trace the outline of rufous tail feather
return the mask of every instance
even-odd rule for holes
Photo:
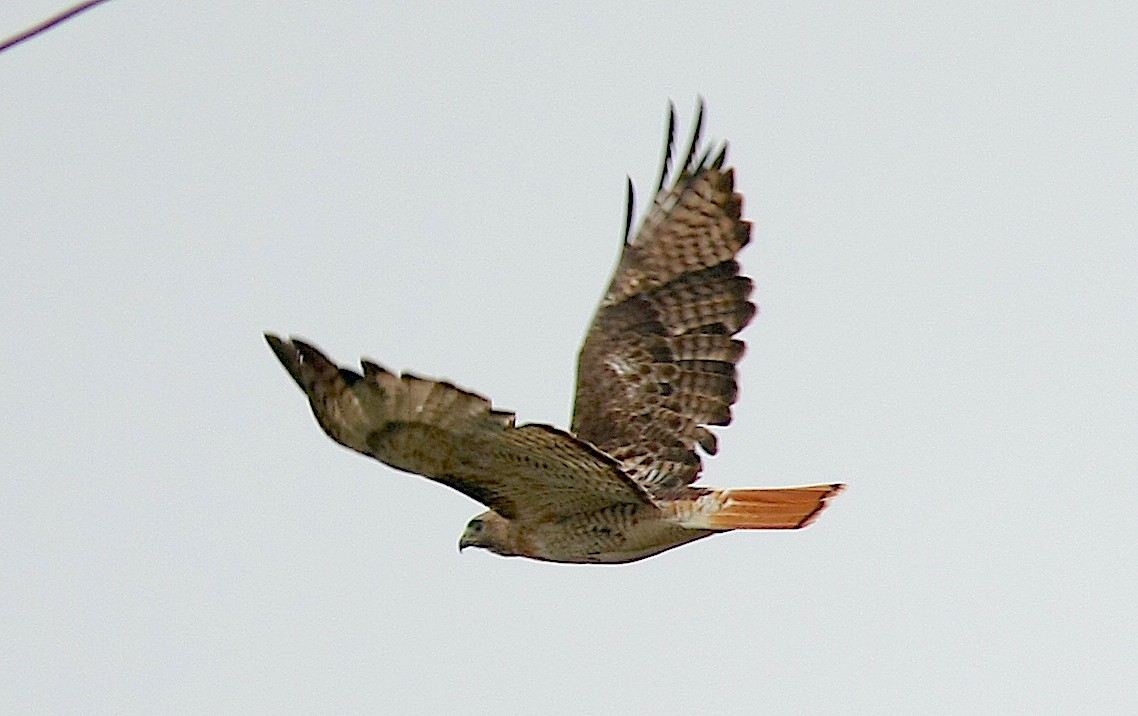
[[[687,504],[691,512],[680,517],[684,527],[719,530],[746,529],[799,529],[813,522],[827,505],[828,501],[844,490],[844,484],[826,484],[800,487],[753,489],[734,489],[712,490]]]

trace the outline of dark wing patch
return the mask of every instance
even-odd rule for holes
[[[362,361],[363,375],[336,366],[314,347],[297,339],[287,341],[266,334],[270,346],[309,399],[315,418],[327,434],[342,445],[404,471],[424,476],[458,490],[508,518],[529,521],[558,519],[581,512],[592,512],[617,504],[652,505],[649,495],[625,473],[621,463],[570,434],[547,425],[515,426],[514,414],[493,409],[488,399],[445,382],[404,374],[400,377],[369,361]]]
[[[752,281],[740,275],[736,255],[750,239],[750,223],[741,219],[743,197],[734,191],[733,170],[724,168],[725,146],[709,161],[710,149],[697,159],[700,133],[697,129],[670,188],[660,190],[632,242],[628,243],[580,352],[572,432],[623,462],[635,478],[649,489],[663,491],[694,482],[702,466],[695,446],[712,455],[718,450],[715,436],[704,426],[728,424],[738,391],[735,366],[743,353],[743,343],[732,337],[750,322],[756,309],[749,299]]]

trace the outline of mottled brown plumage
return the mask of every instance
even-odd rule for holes
[[[727,426],[737,394],[736,367],[744,345],[733,337],[754,317],[750,280],[740,275],[736,255],[750,238],[750,223],[741,218],[742,196],[734,191],[734,171],[724,167],[726,148],[698,156],[702,105],[688,151],[667,187],[675,112],[669,116],[669,136],[657,195],[631,242],[627,231],[620,261],[580,352],[572,432],[537,424],[516,426],[513,413],[494,410],[487,399],[443,382],[395,374],[364,360],[362,374],[336,366],[310,344],[265,335],[278,358],[307,395],[319,425],[337,442],[396,468],[425,476],[460,491],[491,509],[469,522],[459,546],[479,546],[500,554],[563,562],[610,563],[634,561],[717,532],[735,529],[792,529],[808,525],[843,486],[832,484],[795,488],[720,490],[690,486],[701,471],[700,451],[714,455],[718,442],[707,426]]]

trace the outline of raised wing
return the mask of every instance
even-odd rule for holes
[[[628,473],[652,492],[663,492],[695,481],[702,465],[695,446],[712,455],[717,451],[716,437],[704,426],[729,424],[737,390],[735,365],[743,353],[743,343],[732,337],[752,319],[756,307],[748,300],[753,283],[740,275],[735,256],[749,240],[751,223],[741,219],[742,196],[734,191],[733,169],[725,168],[726,144],[709,161],[710,148],[697,157],[703,108],[701,104],[690,146],[669,187],[664,187],[671,155],[674,109],[670,112],[669,133],[657,194],[633,241],[626,240],[621,259],[580,352],[572,432],[623,462]]]
[[[513,413],[493,410],[489,400],[446,383],[404,374],[400,377],[371,362],[362,361],[363,375],[336,366],[314,346],[295,339],[288,341],[266,333],[269,346],[308,397],[318,423],[334,441],[398,469],[419,474],[456,489],[512,520],[546,520],[596,510],[616,504],[652,504],[646,492],[625,474],[619,462],[561,430],[537,423],[516,427]]]

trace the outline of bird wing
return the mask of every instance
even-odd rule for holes
[[[742,196],[734,191],[734,169],[724,167],[726,144],[711,158],[710,148],[697,157],[702,119],[702,103],[688,150],[667,188],[674,124],[674,107],[670,113],[668,139],[656,195],[633,240],[628,242],[628,228],[620,261],[591,325],[579,356],[573,433],[621,461],[634,479],[656,494],[696,481],[702,464],[696,446],[711,455],[717,451],[717,440],[705,425],[728,425],[737,394],[736,365],[744,350],[743,342],[732,337],[751,321],[756,309],[748,299],[753,283],[741,275],[735,257],[750,238],[750,222],[741,219]]]
[[[647,492],[625,474],[621,464],[594,447],[561,430],[542,424],[515,425],[514,414],[493,409],[489,400],[445,382],[421,378],[406,373],[398,376],[371,362],[362,360],[363,375],[335,365],[316,348],[295,338],[287,341],[266,333],[267,342],[308,398],[317,422],[332,439],[349,448],[379,460],[392,467],[426,477],[456,489],[511,520],[550,520],[624,503],[639,505],[652,504]]]

